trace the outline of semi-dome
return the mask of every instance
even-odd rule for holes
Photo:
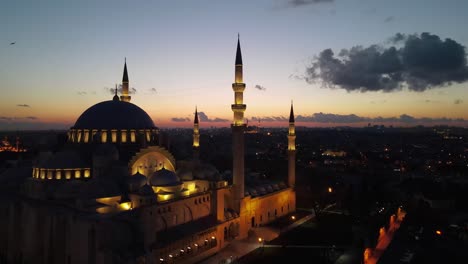
[[[150,185],[155,186],[170,186],[179,185],[181,184],[180,180],[174,172],[163,168],[160,170],[156,171],[150,176],[149,181]]]
[[[107,101],[101,102],[92,106],[82,113],[72,129],[150,129],[155,128],[153,121],[147,113],[139,107],[132,103],[116,100],[111,100]]]

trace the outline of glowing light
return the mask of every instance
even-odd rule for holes
[[[328,187],[328,192],[330,193],[334,192],[333,191],[332,187]]]
[[[436,230],[435,233],[438,235],[442,235],[442,232],[440,230]]]
[[[263,240],[260,236],[258,239],[259,244],[260,242],[261,244]]]
[[[120,206],[123,210],[128,210],[132,209],[131,204],[131,202],[123,202],[125,203],[121,203]]]
[[[215,240],[215,237],[213,236],[210,238],[213,240]]]
[[[291,219],[294,220],[297,218],[295,216],[291,216]]]

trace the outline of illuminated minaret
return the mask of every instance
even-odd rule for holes
[[[122,87],[122,94],[120,97],[121,101],[128,102],[130,102],[131,98],[131,96],[129,96],[129,82],[127,70],[126,59],[125,57],[124,72],[123,71]]]
[[[193,138],[193,155],[194,159],[198,159],[199,157],[199,140],[200,136],[199,131],[199,122],[197,108],[196,109],[194,119]]]
[[[242,199],[244,196],[244,132],[246,125],[244,122],[244,113],[246,109],[246,105],[243,102],[243,93],[245,89],[245,83],[243,83],[243,67],[239,36],[238,37],[235,65],[235,81],[232,85],[232,90],[233,88],[235,102],[231,106],[234,116],[233,122],[231,126],[233,138],[232,145],[233,143],[233,182],[235,193],[235,199]]]
[[[295,130],[295,121],[294,116],[293,105],[291,101],[291,105],[289,121],[288,143],[288,183],[289,187],[293,188],[295,185],[295,164],[296,150],[295,141],[296,137]]]

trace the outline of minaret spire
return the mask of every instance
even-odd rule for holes
[[[131,98],[131,96],[129,96],[129,81],[128,74],[127,70],[126,57],[125,58],[124,69],[122,81],[122,94],[120,97],[121,101],[128,102],[130,102]]]
[[[193,139],[193,156],[194,160],[198,160],[199,158],[199,150],[200,144],[199,139],[200,141],[199,127],[199,123],[197,107],[196,106],[194,117]]]
[[[294,188],[295,184],[295,164],[296,150],[295,141],[296,137],[295,130],[295,120],[294,116],[293,103],[291,102],[290,114],[289,121],[288,144],[288,183],[289,187]]]
[[[233,153],[233,168],[232,172],[233,174],[234,196],[236,203],[236,210],[240,212],[240,202],[244,195],[244,133],[246,125],[244,119],[244,113],[246,109],[246,106],[243,102],[243,93],[245,89],[245,83],[243,83],[243,67],[239,34],[238,38],[235,63],[235,82],[231,85],[234,92],[234,102],[231,106],[234,116],[232,126],[231,124],[233,139],[232,143]]]

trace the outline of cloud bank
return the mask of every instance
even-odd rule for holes
[[[390,46],[372,45],[368,47],[356,46],[349,49],[343,49],[337,55],[330,49],[323,50],[312,62],[310,66],[306,68],[305,80],[309,83],[320,82],[325,88],[340,88],[349,91],[358,91],[362,92],[373,91],[391,92],[400,90],[405,87],[412,91],[421,92],[431,88],[447,86],[453,83],[461,83],[468,80],[468,68],[465,47],[453,40],[449,39],[442,40],[439,36],[428,33],[409,35],[399,33],[389,39]]]
[[[210,118],[203,112],[198,112],[199,121],[202,122],[211,123],[228,122],[229,120],[216,117],[214,118]],[[191,121],[191,119],[187,117],[175,117],[171,118],[171,121],[176,122],[187,122]]]
[[[330,3],[335,1],[333,0],[289,0],[287,3],[288,6],[291,7],[298,7],[302,6],[315,4],[322,3]]]
[[[437,118],[430,118],[426,117],[418,118],[407,114],[403,114],[397,117],[364,117],[353,114],[341,115],[343,114],[324,113],[320,112],[318,113],[314,113],[310,115],[298,115],[295,119],[296,122],[330,124],[344,124],[367,123],[399,123],[411,125],[424,124],[451,124],[462,123],[468,125],[468,120],[461,118],[449,118],[445,117]],[[281,116],[273,116],[269,117],[253,117],[252,121],[271,122],[280,121],[287,122],[288,118]]]

